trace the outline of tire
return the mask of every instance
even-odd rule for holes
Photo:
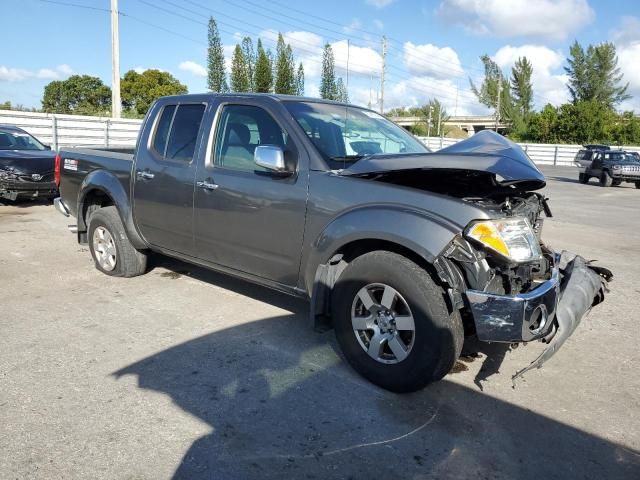
[[[88,241],[91,254],[97,269],[106,275],[121,277],[134,277],[144,273],[147,265],[147,255],[135,249],[129,240],[119,215],[115,206],[107,206],[99,209],[92,213],[89,220]]]
[[[356,258],[347,266],[334,287],[332,298],[333,319],[337,340],[347,360],[355,370],[374,384],[394,392],[409,392],[418,390],[444,377],[451,369],[460,355],[464,338],[463,325],[458,311],[450,312],[445,301],[445,292],[433,280],[427,271],[407,258],[395,253],[384,251],[374,251]],[[366,307],[363,298],[367,298],[371,311]],[[356,329],[355,325],[362,326],[362,330]],[[381,341],[372,344],[376,338]],[[371,345],[380,345],[377,349]]]
[[[605,187],[611,187],[613,184],[613,180],[611,176],[608,171],[604,171],[601,173],[600,180],[600,186]]]
[[[612,185],[614,187],[620,186],[622,182],[621,180],[613,180]]]
[[[636,189],[640,189],[640,181],[636,181],[635,184]]]
[[[585,174],[587,173],[579,173],[579,178],[578,176],[579,183],[583,184],[587,184],[589,181],[589,177]]]

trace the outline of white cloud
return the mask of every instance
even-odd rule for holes
[[[46,68],[43,68],[39,70],[38,71],[35,75],[36,78],[50,80],[57,80],[60,76],[58,72],[54,70]]]
[[[342,40],[331,44],[334,56],[336,70],[340,73],[346,72],[348,62],[349,74],[358,74],[367,76],[374,75],[379,75],[382,67],[382,57],[376,50],[366,47],[360,47],[348,44],[347,40]]]
[[[494,61],[502,68],[506,75],[510,76],[511,69],[519,57],[526,57],[531,62],[533,70],[532,77],[535,105],[540,108],[547,103],[557,105],[569,101],[569,95],[567,87],[568,78],[562,69],[566,57],[559,51],[555,51],[540,45],[524,45],[517,47],[506,45],[498,50],[493,57]]]
[[[411,74],[419,76],[428,76],[441,79],[461,76],[463,73],[462,65],[456,52],[451,47],[443,47],[441,48],[431,44],[417,45],[410,42],[406,42],[403,47],[404,55],[404,62],[406,67]]]
[[[189,61],[184,61],[179,64],[179,69],[190,73],[196,76],[203,77],[207,77],[207,69],[200,64],[194,61],[188,60]]]
[[[620,110],[631,110],[640,111],[640,71],[637,66],[640,64],[640,18],[628,16],[622,18],[620,25],[610,33],[616,46],[618,57],[618,64],[624,76],[622,81],[629,83],[628,93],[634,96],[631,99],[627,100],[620,105]]]
[[[408,107],[425,105],[430,99],[436,99],[440,101],[449,115],[482,115],[490,113],[487,109],[478,102],[468,91],[465,86],[460,86],[450,79],[437,79],[426,77],[418,77],[414,76],[389,85],[385,94],[385,110],[396,107]]]
[[[354,18],[349,24],[344,26],[343,29],[344,33],[348,34],[352,34],[355,30],[359,30],[362,29],[362,24],[358,18]]]
[[[69,76],[73,74],[74,72],[72,68],[69,65],[65,64],[61,64],[56,67],[56,69],[61,75],[65,76]]]
[[[477,34],[501,37],[537,37],[555,40],[561,40],[573,34],[594,20],[595,13],[586,0],[443,0],[436,12],[443,20],[464,25],[467,30]]]
[[[31,78],[35,78],[45,80],[55,80],[67,77],[73,73],[73,70],[67,64],[62,64],[53,69],[49,68],[41,68],[34,72],[29,70],[4,66],[0,66],[0,81],[15,82],[26,80]]]
[[[11,82],[20,81],[32,76],[32,73],[24,69],[12,68],[2,65],[0,68],[0,81],[4,81]]]
[[[396,0],[365,0],[366,3],[377,8],[383,8],[389,5],[395,1]]]

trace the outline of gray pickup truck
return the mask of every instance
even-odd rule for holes
[[[396,392],[414,391],[448,374],[459,355],[466,335],[487,342],[548,342],[548,348],[524,370],[543,364],[571,334],[587,310],[602,300],[610,271],[587,264],[579,255],[552,252],[540,241],[543,217],[551,215],[545,198],[534,191],[546,186],[543,175],[519,147],[493,132],[484,132],[434,154],[407,132],[371,110],[328,101],[272,95],[224,95],[204,94],[161,98],[152,106],[143,123],[135,150],[129,153],[81,149],[62,150],[55,162],[61,197],[54,202],[61,213],[76,217],[75,231],[81,243],[88,243],[97,269],[109,275],[131,277],[145,273],[148,253],[157,252],[309,299],[311,317],[317,329],[334,328],[345,357],[359,373],[378,385]]]

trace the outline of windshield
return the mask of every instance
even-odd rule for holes
[[[611,161],[628,162],[640,162],[640,155],[636,152],[606,152],[605,155],[605,160]]]
[[[428,153],[430,150],[403,129],[374,112],[360,108],[334,104],[310,102],[285,102],[286,107],[314,144],[331,168],[342,168],[347,163],[352,163],[366,156],[377,154]]]
[[[3,129],[0,128],[0,150],[45,150],[44,145],[24,131]]]

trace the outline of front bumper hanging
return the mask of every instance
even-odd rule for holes
[[[594,306],[601,302],[607,289],[607,283],[614,277],[609,270],[592,265],[583,258],[568,251],[557,256],[550,280],[544,282],[531,292],[517,295],[498,295],[472,290],[467,290],[466,295],[475,324],[479,340],[490,342],[526,342],[534,340],[541,340],[549,345],[529,366],[515,373],[514,380],[533,368],[539,368],[556,353],[566,340],[575,330],[584,315]]]

